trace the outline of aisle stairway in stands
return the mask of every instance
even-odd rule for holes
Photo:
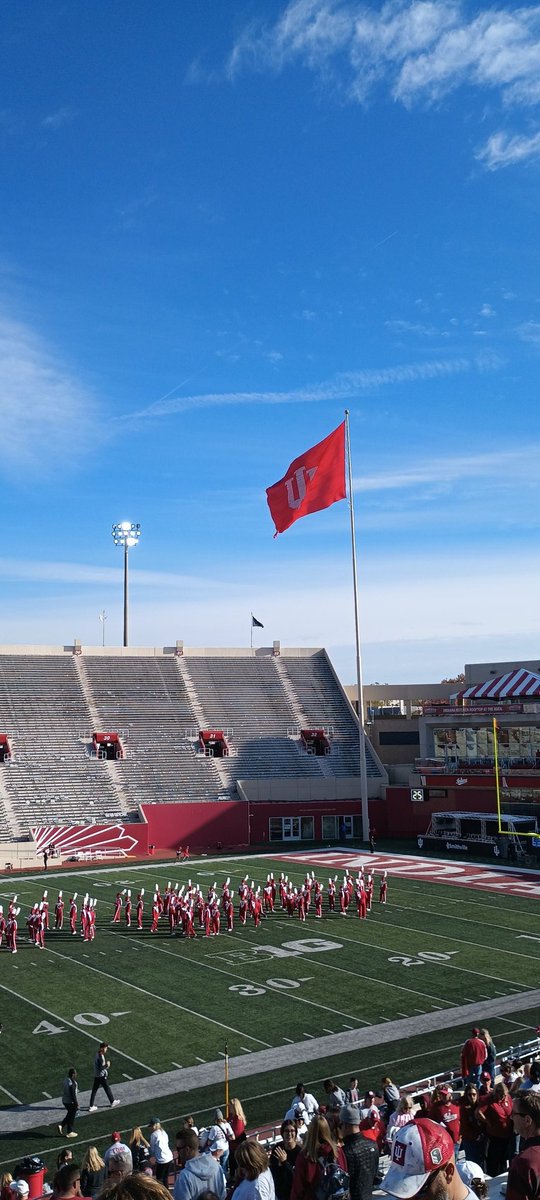
[[[97,714],[103,730],[118,732],[123,739],[127,756],[118,765],[118,777],[122,779],[126,802],[132,811],[139,803],[160,802],[204,801],[217,799],[222,789],[221,780],[213,760],[196,754],[190,734],[197,724],[175,657],[85,656],[86,671]]]
[[[281,684],[291,706],[297,726],[296,743],[300,752],[300,730],[305,730],[312,727],[304,710],[292,681],[289,677],[284,663],[281,657],[276,655],[272,660],[281,682]],[[334,773],[332,767],[327,757],[316,757],[316,761],[322,774],[327,777],[331,777]]]
[[[3,766],[5,789],[18,825],[19,833],[27,833],[30,825],[87,823],[91,820],[118,819],[121,814],[114,790],[104,778],[98,763],[89,760],[81,732],[89,729],[91,723],[88,708],[81,690],[73,655],[17,655],[0,655],[0,723],[11,727],[13,759]]]

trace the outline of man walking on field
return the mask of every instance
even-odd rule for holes
[[[103,1088],[109,1100],[111,1107],[120,1105],[120,1101],[115,1099],[108,1083],[108,1071],[110,1067],[110,1061],[106,1059],[106,1054],[108,1047],[108,1043],[101,1043],[95,1058],[94,1067],[94,1080],[90,1097],[89,1112],[97,1111],[98,1106],[94,1103],[97,1092],[99,1088]]]

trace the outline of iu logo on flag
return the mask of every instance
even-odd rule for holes
[[[267,500],[276,529],[276,534],[285,531],[299,518],[314,512],[319,511],[346,497],[345,476],[345,421],[323,440],[292,462],[283,478],[267,489]]]

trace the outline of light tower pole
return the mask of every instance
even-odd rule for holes
[[[112,530],[112,534],[115,545],[123,547],[124,553],[124,622],[123,643],[124,647],[128,647],[129,614],[128,599],[128,553],[130,548],[137,545],[140,538],[141,530],[140,524],[135,524],[128,521],[124,521],[113,525]]]

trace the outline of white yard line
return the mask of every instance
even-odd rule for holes
[[[340,1011],[333,1006],[328,1006],[288,992],[288,998],[297,1002],[338,1015],[347,1016],[363,1025],[370,1023],[350,1013]],[[207,961],[203,963],[194,959],[189,959],[190,966],[199,966],[205,971],[210,970],[225,975],[230,978],[237,979],[242,982],[258,984],[258,980],[254,980],[248,976],[223,967],[218,967],[211,965]],[[153,950],[173,957],[183,962],[189,961],[181,952],[166,949],[155,942],[145,942],[141,944],[147,949]],[[267,991],[272,991],[284,997],[284,990],[278,986],[270,984],[265,979],[264,986]],[[106,930],[103,932],[111,932]],[[251,945],[256,943],[248,943]]]
[[[4,1092],[8,1096],[18,1105],[23,1103],[16,1097],[7,1089],[4,1086],[0,1085],[0,1091]]]
[[[516,957],[523,957],[537,962],[538,956],[512,950],[508,947],[491,947],[484,942],[479,943],[444,933],[437,927],[437,938],[471,946],[482,950],[487,953],[491,951],[504,953],[505,957],[509,954]],[[396,925],[392,927],[421,937],[433,936],[432,931],[413,928],[403,925]],[[499,932],[511,934],[518,931],[501,926],[491,926],[495,928],[499,928]],[[402,911],[415,911],[408,906],[402,905],[391,905],[392,909],[398,908]],[[436,911],[422,908],[422,911],[437,916],[440,921],[441,913]],[[384,926],[384,920],[375,918],[375,911],[373,923],[379,926]],[[470,918],[457,918],[468,922]],[[492,924],[483,921],[481,925]],[[452,914],[452,921],[455,915]]]
[[[113,982],[132,989],[162,1004],[166,1004],[200,1019],[240,1036],[245,1036],[250,1040],[270,1049],[272,1044],[248,1034],[242,1034],[236,1029],[206,1015],[198,1012],[167,998],[148,991],[148,990],[130,982],[110,974],[86,963],[81,962],[57,951],[53,951],[57,956],[73,965],[82,967],[82,969],[91,971]],[[95,1035],[88,1035],[95,1041]]]
[[[0,989],[15,997],[41,1012],[68,1026],[77,1033],[90,1038],[96,1045],[96,1032],[92,1033],[88,1032],[79,1025],[73,1023],[63,1016],[49,1010],[43,1006],[30,999],[26,995],[22,995],[4,984],[0,984]],[[140,1066],[145,1070],[152,1074],[157,1075],[157,1071],[138,1060],[109,1043],[110,1048],[114,1053],[119,1055]]]
[[[514,980],[510,980],[470,968],[461,967],[456,964],[446,962],[443,964],[439,964],[442,971],[447,969],[507,984],[509,989],[513,990],[514,986]],[[379,950],[386,953],[393,954],[397,953],[396,948],[392,947],[384,946],[378,943],[365,941],[359,938],[348,938],[344,935],[340,934],[340,939],[348,942],[352,944],[374,950]],[[529,990],[534,990],[529,984],[523,989],[519,989],[519,994],[522,995]],[[441,997],[431,997],[436,1000],[441,1000]],[[496,952],[505,953],[502,950]],[[392,987],[398,986],[393,983]],[[508,993],[495,993],[497,994],[506,994]],[[337,929],[336,930],[336,936],[338,936]]]

